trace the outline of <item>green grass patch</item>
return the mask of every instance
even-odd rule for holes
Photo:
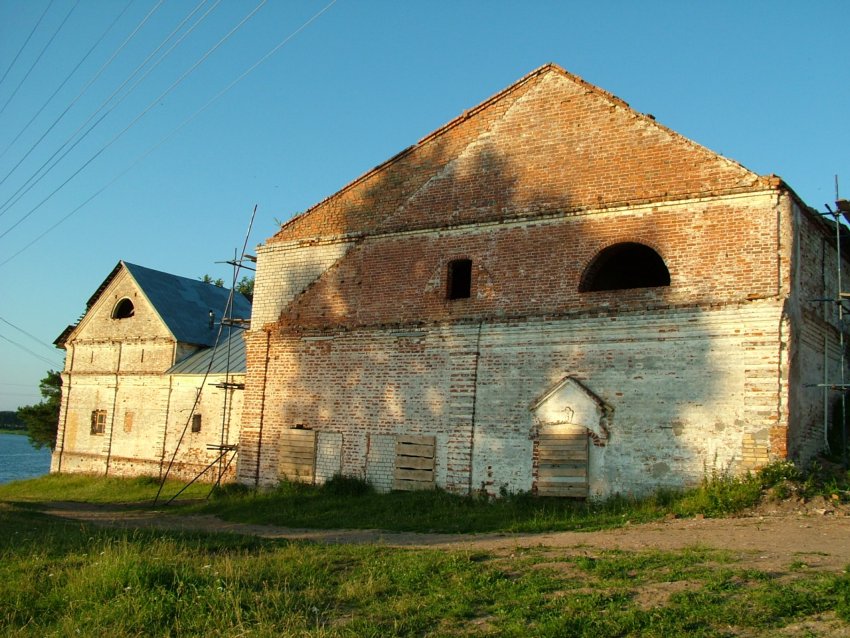
[[[844,500],[847,486],[846,476],[802,475],[789,463],[777,463],[759,473],[736,477],[718,473],[708,476],[696,487],[682,492],[660,491],[643,498],[616,496],[602,501],[537,498],[527,494],[512,494],[493,500],[485,497],[452,495],[440,490],[379,494],[367,483],[356,479],[336,477],[319,487],[282,481],[275,489],[257,491],[235,483],[218,488],[209,502],[180,506],[181,502],[207,497],[210,485],[197,483],[183,493],[174,508],[216,515],[234,522],[328,529],[341,528],[453,533],[505,532],[516,533],[578,530],[591,531],[658,520],[666,517],[727,516],[756,505],[766,492],[776,496],[778,490],[785,490],[797,496],[827,495],[831,499]],[[151,503],[158,490],[158,481],[152,478],[120,479],[65,474],[49,476],[0,486],[0,501],[30,502],[64,500],[98,503]],[[162,490],[161,504],[177,493],[185,484],[173,480]]]
[[[240,486],[223,488],[213,501],[199,508],[206,513],[215,514],[227,520],[294,527],[380,529],[390,530],[453,533],[494,532],[532,532],[578,530],[590,531],[658,520],[667,516],[722,516],[740,511],[757,503],[763,488],[759,476],[749,475],[739,478],[713,475],[696,488],[682,492],[661,491],[644,498],[614,497],[601,501],[585,501],[551,498],[537,498],[527,494],[508,495],[494,500],[473,496],[452,495],[440,490],[378,494],[365,483],[350,479],[334,479],[322,486],[311,486],[283,481],[275,489],[254,491]]]
[[[159,488],[159,480],[152,477],[123,478],[95,476],[76,474],[51,474],[38,478],[11,482],[0,486],[0,501],[24,502],[69,501],[92,503],[133,503],[152,502]],[[210,491],[211,487],[207,484],[195,483],[181,495],[181,499],[204,498]],[[168,481],[163,489],[161,498],[167,499],[177,493],[186,483],[178,481]]]
[[[0,511],[0,634],[27,636],[61,635],[312,636],[619,636],[686,636],[771,635],[783,627],[833,611],[839,619],[850,620],[850,579],[847,574],[805,573],[774,575],[739,568],[731,555],[697,548],[676,552],[599,552],[589,556],[578,550],[524,550],[509,556],[476,552],[391,549],[379,546],[333,546],[261,540],[227,535],[213,536],[103,529],[55,520],[6,504]]]

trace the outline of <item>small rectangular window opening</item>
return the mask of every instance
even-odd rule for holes
[[[94,410],[91,414],[91,434],[103,434],[105,430],[106,416],[106,410]]]
[[[192,418],[192,422],[191,431],[194,433],[201,432],[202,414],[194,414]]]
[[[472,263],[470,259],[459,259],[449,261],[447,275],[447,296],[449,300],[458,299],[470,298],[471,294],[471,285]]]

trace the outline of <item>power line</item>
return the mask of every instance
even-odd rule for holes
[[[0,115],[4,112],[7,106],[16,95],[18,91],[27,79],[32,71],[38,63],[43,55],[47,50],[79,4],[80,0],[77,0],[46,44],[8,99],[0,110]]]
[[[42,171],[74,138],[99,112],[105,108],[108,104],[147,63],[174,35],[208,0],[202,0],[155,49],[132,71],[124,82],[107,97],[89,118],[74,131],[63,143],[0,207],[0,217],[4,214],[31,190],[36,185],[84,139],[125,99],[132,93],[135,89],[194,29],[198,27],[215,8],[220,4],[222,0],[218,0],[151,66],[134,83],[120,98],[79,137],[46,170]],[[36,143],[40,142],[50,129]],[[0,182],[1,186],[6,177]]]
[[[9,326],[25,335],[40,345],[50,350],[55,353],[55,346],[49,345],[42,341],[37,337],[2,317],[0,317],[0,321],[1,321]]]
[[[261,0],[259,4],[222,38],[153,101],[123,129],[102,147],[79,168],[49,194],[8,228],[0,234],[0,238],[5,236],[42,206],[113,144],[129,130],[187,77],[193,72],[216,50],[248,21],[269,0]]]
[[[0,268],[24,252],[92,201],[174,136],[241,81],[333,6],[337,0],[332,0],[298,28],[287,36],[268,52],[220,91],[157,143],[139,156],[125,169],[83,202],[73,209],[44,231],[0,263]]]
[[[34,34],[40,24],[55,0],[50,0],[47,6],[44,10],[31,31],[19,50],[3,74],[2,78],[0,78],[0,85],[1,85],[25,48]]]
[[[58,366],[57,361],[48,359],[34,352],[28,348],[17,342],[1,334],[0,333],[0,338],[8,342],[34,357],[47,364],[51,366]]]
[[[159,0],[112,54],[109,58],[86,84],[72,101],[24,155],[0,181],[1,186],[50,132],[111,64],[119,54],[134,37],[142,27],[161,6],[164,0]],[[61,151],[80,130],[94,118],[103,107],[102,106],[82,124],[44,164],[36,171],[35,175]],[[2,204],[4,208],[20,191],[23,186]],[[31,176],[24,185],[35,177]],[[111,99],[111,95],[104,104]]]
[[[4,151],[0,152],[0,159],[11,148],[65,85],[95,49],[101,43],[117,22],[124,14],[133,1],[129,0],[123,9],[110,24],[100,37],[89,49],[50,96],[10,143]]]

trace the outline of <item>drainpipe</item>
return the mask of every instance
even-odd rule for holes
[[[117,407],[117,398],[119,386],[119,380],[122,356],[122,343],[118,342],[118,358],[115,375],[115,384],[111,418],[106,463],[104,476],[108,476],[109,467],[111,458],[111,452],[115,422],[115,415]]]
[[[263,429],[268,374],[269,360],[270,337],[271,333],[267,329],[265,340],[265,352],[262,385],[262,391],[260,397],[259,424],[256,457],[255,482],[255,488],[259,486]],[[240,427],[240,436],[241,438],[242,427]],[[243,415],[244,413],[244,402],[243,404]]]
[[[163,430],[163,437],[160,461],[159,466],[159,478],[162,479],[164,461],[166,454],[167,430],[168,422],[170,414],[170,403],[172,398],[174,377],[173,375],[169,375],[169,382]]]
[[[473,377],[473,399],[471,415],[470,454],[469,481],[468,484],[468,494],[472,495],[472,487],[474,464],[474,449],[477,395],[478,372],[479,366],[481,337],[483,324],[483,320],[479,322],[477,333]]]

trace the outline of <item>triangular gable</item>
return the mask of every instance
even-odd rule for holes
[[[575,378],[566,376],[549,389],[529,407],[537,423],[544,428],[550,428],[567,425],[577,425],[587,429],[598,443],[603,444],[609,439],[606,425],[607,414],[610,410],[602,400]]]
[[[93,308],[123,271],[134,281],[139,291],[150,305],[166,329],[178,342],[195,345],[210,346],[214,344],[217,331],[209,327],[209,311],[213,311],[216,323],[221,320],[226,307],[230,291],[199,280],[190,279],[120,261],[101,284],[86,304],[86,313],[77,325],[67,327],[54,343],[61,346],[75,336],[84,325]],[[230,314],[233,318],[250,319],[251,304],[243,295],[236,293],[233,297],[233,307]]]
[[[656,123],[653,118],[636,112],[623,101],[550,63],[531,73],[508,88],[444,126],[288,223],[269,242],[328,236],[369,234],[497,220],[537,212],[574,210],[730,193],[767,187],[766,179]]]

